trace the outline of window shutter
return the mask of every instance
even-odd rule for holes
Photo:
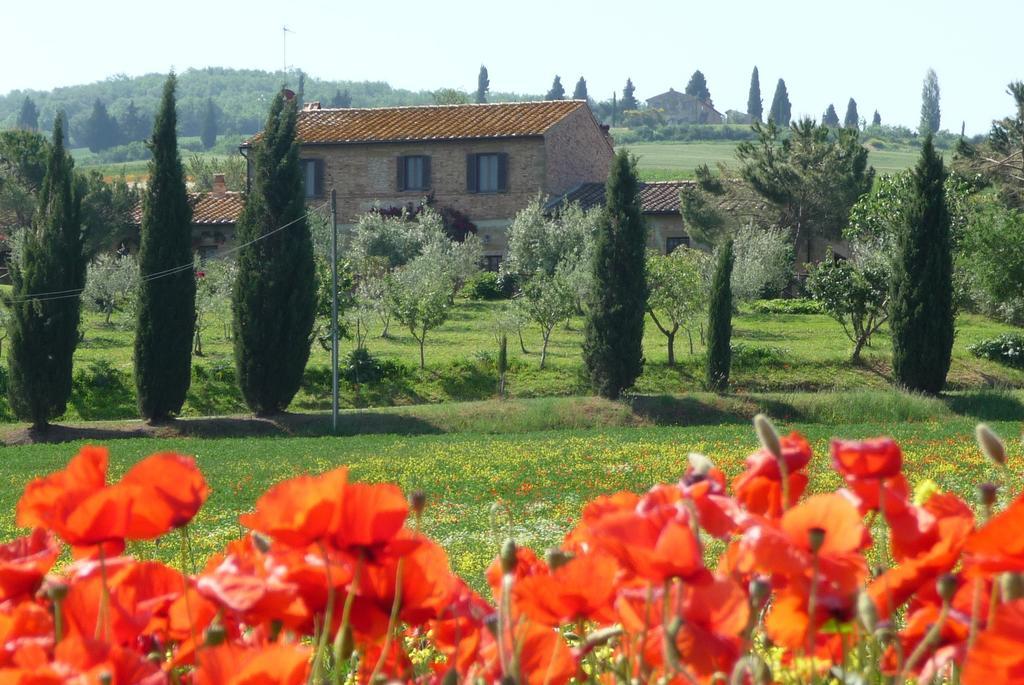
[[[320,159],[316,159],[314,162],[315,190],[315,195],[318,197],[322,197],[325,195],[324,190],[324,160]]]
[[[507,175],[507,165],[508,153],[499,153],[498,157],[497,184],[499,192],[503,192],[508,190]]]
[[[397,191],[403,191],[406,189],[405,168],[405,162],[406,158],[402,156],[398,156],[396,159],[397,179]]]
[[[423,189],[431,189],[431,156],[422,156],[422,167]]]
[[[474,193],[478,191],[477,170],[477,156],[474,154],[468,154],[466,158],[467,162],[467,191]]]

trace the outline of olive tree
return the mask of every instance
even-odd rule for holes
[[[86,281],[83,293],[83,299],[87,307],[104,315],[105,324],[109,326],[113,312],[131,310],[134,299],[137,295],[140,277],[138,264],[134,256],[105,253],[95,258],[87,267]]]
[[[393,318],[407,328],[419,346],[420,368],[425,368],[424,346],[427,334],[445,322],[450,315],[453,304],[452,295],[453,283],[442,253],[434,251],[416,258],[387,277],[386,301]]]
[[[764,297],[778,297],[792,279],[793,247],[787,230],[776,227],[760,227],[750,222],[738,230],[734,238],[735,264],[732,279],[732,291],[734,298],[741,301],[758,299]]]
[[[657,328],[667,339],[668,366],[675,366],[675,338],[680,329],[685,330],[688,336],[691,354],[693,354],[692,330],[704,314],[708,291],[705,275],[708,269],[709,256],[698,250],[679,247],[667,256],[649,252],[647,259],[647,278],[650,291],[647,302],[647,311]]]
[[[196,269],[196,314],[195,333],[193,353],[197,356],[203,356],[202,339],[202,332],[209,328],[212,320],[218,313],[226,317],[230,309],[232,288],[237,276],[237,265],[233,260],[223,259],[211,259]]]
[[[550,336],[556,326],[571,317],[576,312],[576,293],[568,269],[557,269],[553,275],[538,273],[525,284],[518,299],[518,303],[526,317],[541,328],[542,346],[540,361],[540,369],[545,368]]]

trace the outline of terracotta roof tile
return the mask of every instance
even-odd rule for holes
[[[640,197],[642,213],[649,214],[677,213],[680,209],[679,198],[679,191],[686,186],[693,185],[694,181],[666,181],[640,183]],[[603,205],[605,200],[605,185],[601,183],[582,183],[561,196],[550,201],[547,206],[550,209],[564,203],[577,202],[585,209]]]
[[[352,109],[317,109],[303,110],[298,113],[297,136],[302,143],[346,143],[393,142],[526,137],[541,136],[553,125],[576,110],[588,106],[583,100],[554,101]],[[259,139],[260,133],[244,143],[248,145]]]
[[[244,204],[244,193],[230,191],[219,195],[208,192],[204,193],[189,193],[189,199],[193,209],[193,225],[232,225],[236,223],[241,214]],[[141,202],[133,210],[133,220],[136,225],[141,225],[142,207]]]

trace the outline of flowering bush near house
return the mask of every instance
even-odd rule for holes
[[[346,468],[284,480],[264,493],[240,521],[250,532],[206,561],[192,559],[188,525],[210,492],[202,475],[189,457],[166,453],[144,458],[115,483],[108,483],[105,449],[85,447],[60,471],[29,483],[17,506],[17,521],[29,534],[0,547],[0,684],[234,683],[238,685],[356,682],[495,683],[641,682],[708,683],[943,681],[977,684],[1024,682],[1024,496],[996,511],[997,485],[980,485],[980,515],[957,496],[928,488],[913,494],[902,471],[901,449],[892,440],[832,441],[830,461],[847,486],[833,493],[806,495],[811,448],[798,433],[780,438],[765,418],[757,419],[761,448],[749,455],[745,471],[729,483],[708,458],[693,454],[676,483],[656,485],[646,493],[618,492],[592,500],[558,549],[539,555],[508,540],[486,573],[490,591],[483,597],[450,571],[445,551],[419,529],[424,495],[405,496],[395,485],[350,482]],[[163,537],[181,547],[181,569],[124,555],[126,542]],[[983,452],[1004,466],[1006,448],[982,425],[977,436]],[[57,562],[69,546],[70,562]]]

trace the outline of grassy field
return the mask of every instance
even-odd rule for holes
[[[476,302],[459,299],[449,321],[426,337],[426,369],[419,369],[417,346],[408,331],[392,325],[390,338],[379,338],[380,328],[373,329],[367,343],[371,353],[393,364],[385,379],[379,384],[358,386],[342,380],[341,391],[343,407],[401,405],[494,398],[497,386],[495,321],[507,302]],[[860,366],[849,363],[851,345],[835,322],[823,315],[758,315],[744,308],[734,319],[733,387],[740,392],[787,392],[889,388],[889,339],[885,330],[876,335]],[[82,331],[83,337],[76,354],[76,382],[66,420],[135,418],[131,319],[116,313],[112,325],[106,326],[98,314],[87,313]],[[539,369],[541,335],[532,325],[522,331],[527,352],[522,352],[516,338],[510,340],[508,390],[512,397],[543,397],[588,394],[581,361],[582,321],[574,320],[553,332],[546,369]],[[236,386],[226,313],[214,318],[203,334],[204,357],[193,357],[193,381],[184,415],[243,414],[246,410]],[[970,344],[1014,329],[979,316],[960,316],[949,389],[1024,388],[1024,372],[973,357],[966,349]],[[684,333],[676,339],[678,366],[668,367],[665,339],[648,320],[645,338],[646,365],[636,391],[648,394],[689,392],[702,389],[704,351],[697,332],[693,337],[693,355]],[[315,342],[305,381],[291,409],[298,411],[322,410],[330,408],[329,352]],[[0,397],[0,416],[10,417],[5,398]],[[354,347],[352,341],[342,341],[342,357]]]
[[[668,180],[693,177],[696,167],[704,163],[714,170],[720,162],[735,167],[735,151],[738,141],[668,142],[632,143],[622,146],[637,155],[642,179],[649,181]],[[909,146],[904,148],[870,149],[869,162],[879,174],[893,173],[914,166],[919,156],[920,150]]]
[[[138,459],[157,450],[173,449],[195,455],[212,488],[212,495],[193,526],[197,552],[202,558],[242,532],[237,522],[237,513],[249,509],[267,486],[283,478],[348,464],[355,479],[396,482],[406,489],[422,488],[430,497],[424,529],[446,547],[456,570],[479,588],[483,571],[504,536],[510,533],[521,543],[541,550],[556,543],[579,515],[582,504],[597,495],[623,489],[641,491],[656,483],[678,479],[692,450],[708,454],[731,478],[741,470],[744,457],[757,446],[749,423],[728,423],[679,427],[610,427],[517,434],[367,435],[346,438],[310,437],[230,439],[121,440],[111,443],[113,476],[121,474]],[[906,471],[915,485],[925,479],[972,499],[976,483],[998,477],[993,467],[978,453],[972,437],[973,419],[950,416],[918,422],[898,416],[877,422],[839,425],[781,423],[780,428],[802,430],[812,439],[816,456],[811,466],[812,490],[832,489],[840,483],[827,458],[827,441],[831,436],[862,437],[885,433],[898,438],[906,451]],[[0,497],[0,540],[15,536],[14,506],[25,483],[33,477],[62,467],[76,448],[73,444],[6,447]],[[1021,445],[1009,439],[1011,478],[1001,497],[1021,490]],[[177,544],[145,543],[131,551],[175,561]],[[1019,434],[1019,422],[996,422],[992,425],[1008,439]]]

